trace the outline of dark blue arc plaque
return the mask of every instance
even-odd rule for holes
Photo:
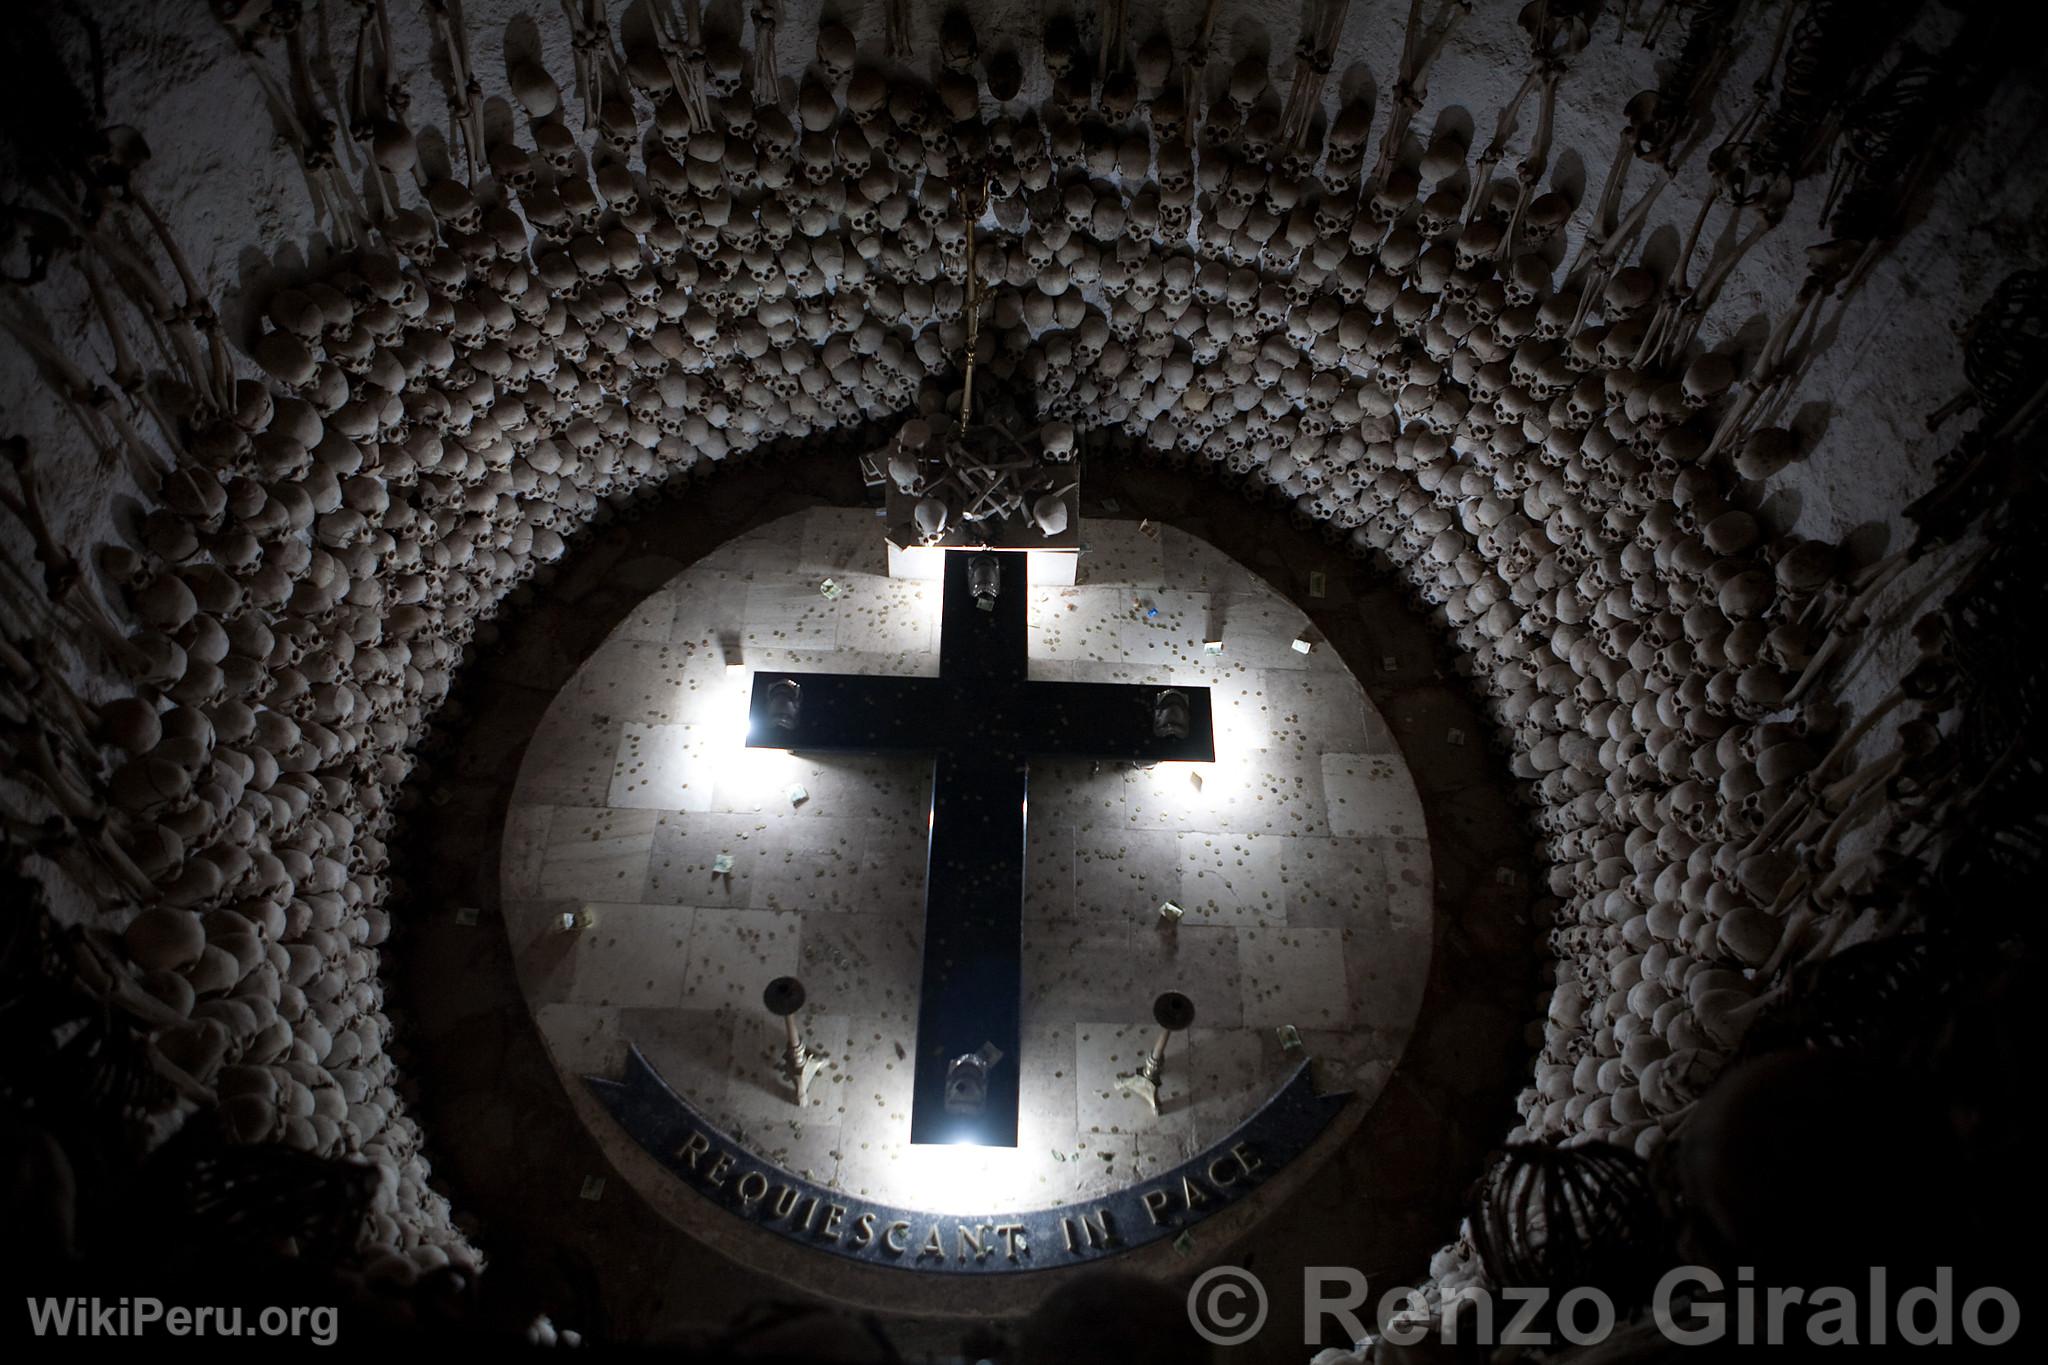
[[[1015,1146],[1019,1084],[1022,912],[1029,759],[1033,756],[1086,757],[1110,762],[1214,761],[1212,702],[1208,687],[1030,681],[1027,677],[1027,554],[999,554],[994,597],[975,592],[975,562],[989,551],[953,550],[946,554],[938,679],[759,671],[754,674],[747,745],[819,753],[934,753],[923,953],[911,1113],[911,1142]],[[963,1111],[947,1082],[957,1062],[988,1045],[1002,1057],[982,1075],[974,1107]]]
[[[736,1216],[793,1242],[866,1264],[933,1273],[994,1274],[1054,1269],[1099,1259],[1180,1235],[1190,1227],[1238,1202],[1307,1149],[1349,1100],[1349,1092],[1317,1094],[1304,1061],[1256,1114],[1206,1151],[1169,1171],[1093,1200],[1036,1210],[974,1213],[920,1210],[872,1202],[819,1186],[746,1151],[695,1111],[633,1047],[620,1080],[586,1076],[587,1086],[634,1139],[684,1183]]]

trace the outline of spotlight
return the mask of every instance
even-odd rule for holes
[[[999,556],[991,551],[983,551],[970,560],[968,572],[969,586],[978,609],[991,612],[1000,590],[1001,569]]]
[[[1154,736],[1163,739],[1186,739],[1190,731],[1190,717],[1188,696],[1179,689],[1168,688],[1156,693],[1152,723]]]
[[[989,1072],[1005,1055],[991,1044],[985,1043],[976,1052],[955,1058],[948,1064],[945,1081],[944,1111],[953,1114],[976,1115],[981,1113],[986,1104]]]
[[[776,728],[786,731],[794,731],[799,717],[801,686],[792,679],[784,679],[771,684],[767,690],[766,708],[769,719]]]

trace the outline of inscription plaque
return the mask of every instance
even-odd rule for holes
[[[700,1115],[662,1079],[636,1047],[631,1047],[622,1080],[586,1076],[585,1083],[633,1138],[688,1186],[740,1218],[792,1241],[859,1262],[934,1273],[972,1274],[1017,1273],[1085,1263],[1178,1235],[1240,1200],[1305,1151],[1349,1099],[1349,1092],[1316,1093],[1306,1061],[1298,1064],[1278,1092],[1229,1135],[1186,1163],[1096,1199],[1049,1208],[996,1212],[937,1212],[882,1204],[823,1187],[751,1154]]]

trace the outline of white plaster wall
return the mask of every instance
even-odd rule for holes
[[[2048,146],[2032,134],[2048,115],[2038,70],[2021,69],[1990,94],[1981,123],[1945,169],[1930,208],[1843,311],[1835,339],[1817,358],[1791,411],[1811,403],[1800,424],[1825,426],[1812,450],[1766,489],[1780,528],[1834,540],[1871,521],[1889,527],[1893,545],[1907,532],[1898,511],[1924,488],[1959,424],[1930,435],[1922,419],[1961,387],[1959,327],[2010,269],[2040,259],[2048,233]],[[142,128],[154,154],[142,177],[237,340],[253,342],[260,301],[330,250],[298,171],[229,37],[201,6],[110,0],[92,7],[103,36],[109,120]],[[1558,89],[1550,184],[1582,187],[1565,254],[1569,264],[1603,181],[1628,97],[1655,84],[1659,57],[1604,17]],[[1431,71],[1416,129],[1423,146],[1447,111],[1469,121],[1475,158],[1526,64],[1526,43],[1506,0],[1478,0]],[[47,453],[51,511],[72,545],[100,541],[126,481],[109,462],[91,460],[33,372],[11,347],[0,351],[0,406],[9,430],[52,434],[64,443]],[[1825,174],[1804,181],[1783,223],[1735,271],[1699,335],[1702,346],[1754,345],[1805,274],[1804,250],[1826,236],[1817,223]],[[1375,142],[1383,130],[1408,7],[1393,0],[1353,0],[1324,103],[1376,90]],[[489,97],[507,100],[503,56],[505,25],[527,15],[537,21],[549,69],[573,104],[572,57],[560,10],[531,0],[469,0],[470,48]],[[1220,84],[1239,55],[1265,49],[1279,90],[1290,81],[1301,7],[1279,0],[1222,4],[1209,79]],[[1043,17],[1061,6],[1008,1],[973,7],[983,54],[1013,44],[1026,64],[1021,106],[1036,103],[1049,89],[1039,54]],[[387,4],[425,150],[430,116],[443,102],[425,58],[432,42],[421,5]],[[73,356],[109,361],[75,274],[63,269],[33,297]],[[1759,15],[1714,101],[1716,134],[1743,110],[1768,46],[1774,6]],[[1682,238],[1710,187],[1701,151],[1660,199],[1642,241],[1663,230]],[[355,45],[352,7],[328,5],[311,14],[315,73],[345,76]],[[818,5],[794,0],[781,27],[779,63],[792,82],[813,57]],[[1200,24],[1202,2],[1131,6],[1134,41],[1162,26],[1183,46]],[[863,56],[881,57],[882,3],[826,4],[861,40]],[[82,33],[55,15],[50,23],[79,74],[86,70]],[[934,38],[945,3],[911,0],[914,32]],[[1530,101],[1502,168],[1527,146],[1536,121]],[[1933,41],[1946,30],[1939,8],[1915,33]],[[1,532],[11,553],[23,545],[10,518]],[[1627,204],[1652,173],[1636,167]],[[1093,7],[1071,7],[1085,25]]]

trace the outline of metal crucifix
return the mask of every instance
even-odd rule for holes
[[[1016,1144],[1021,1014],[1022,905],[1031,756],[1142,762],[1215,760],[1210,693],[1203,687],[1032,681],[1026,675],[1027,554],[986,550],[947,551],[938,678],[759,672],[753,678],[748,746],[818,753],[934,753],[923,950],[910,1141],[1008,1146]]]

